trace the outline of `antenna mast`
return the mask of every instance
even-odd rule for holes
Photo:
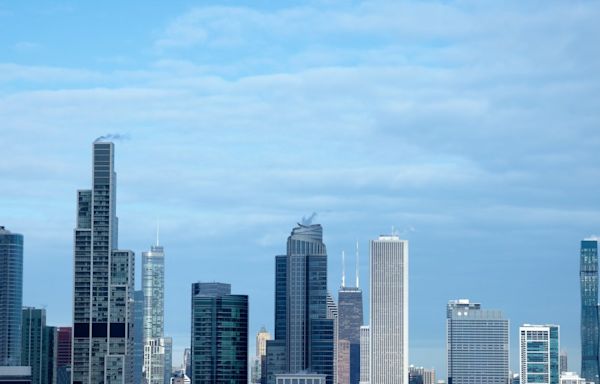
[[[359,248],[358,239],[356,242],[356,265],[355,269],[356,277],[356,288],[359,288]]]
[[[346,287],[345,286],[345,251],[342,251],[342,288]]]

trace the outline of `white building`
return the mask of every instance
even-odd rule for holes
[[[297,373],[295,374],[275,374],[276,384],[325,384],[327,376],[322,374],[306,373]]]
[[[370,343],[369,339],[370,330],[369,326],[361,326],[360,329],[360,384],[369,384],[369,374],[370,355],[369,351]]]
[[[370,241],[370,306],[370,384],[408,384],[408,242],[395,235],[381,236],[376,240]]]
[[[520,371],[521,384],[545,384],[558,384],[560,379],[559,354],[560,349],[559,340],[559,327],[556,325],[535,325],[525,324],[519,328],[520,342]]]
[[[560,384],[586,384],[586,383],[585,379],[580,377],[577,373],[571,372],[563,372],[560,377]]]

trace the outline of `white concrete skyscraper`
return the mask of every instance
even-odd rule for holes
[[[408,384],[408,242],[394,235],[380,237],[370,242],[370,367],[370,384]]]
[[[79,190],[77,194],[77,226],[74,231],[74,289],[72,361],[72,384],[132,383],[133,379],[133,331],[134,253],[129,250],[117,250],[118,221],[116,215],[116,174],[114,170],[114,144],[97,139],[93,145],[93,162],[92,189]]]
[[[166,358],[169,353],[170,346],[168,340],[164,338],[164,269],[165,265],[164,260],[164,248],[159,245],[158,229],[157,236],[156,245],[152,246],[149,252],[142,252],[142,288],[144,295],[144,315],[143,319],[144,347],[144,376],[146,384],[164,384],[168,376],[170,379],[171,368]]]

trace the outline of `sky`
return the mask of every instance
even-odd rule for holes
[[[410,363],[437,369],[439,379],[445,376],[445,305],[450,299],[469,298],[489,309],[501,309],[511,323],[511,369],[518,370],[518,325],[525,323],[555,323],[561,325],[561,347],[569,354],[569,369],[579,371],[579,240],[600,232],[600,48],[600,3],[593,1],[337,1],[225,1],[120,2],[0,2],[0,224],[25,236],[24,305],[47,307],[48,324],[67,325],[71,322],[73,237],[77,189],[91,188],[91,144],[96,137],[110,133],[125,136],[115,142],[120,248],[133,249],[138,257],[155,242],[156,221],[160,220],[160,241],[166,252],[166,333],[174,337],[176,365],[189,342],[190,284],[197,281],[231,282],[234,293],[250,295],[251,352],[260,326],[273,330],[274,255],[284,253],[286,238],[299,220],[316,212],[329,253],[329,289],[335,293],[341,282],[341,252],[346,250],[348,275],[354,276],[354,245],[359,241],[361,282],[368,311],[368,241],[393,230],[410,243]]]

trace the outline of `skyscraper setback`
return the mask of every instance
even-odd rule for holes
[[[376,240],[370,241],[370,349],[370,384],[408,384],[408,255],[408,242],[395,235],[389,236],[381,236]]]
[[[581,369],[582,377],[589,381],[597,383],[600,382],[600,325],[598,301],[598,238],[590,238],[581,241],[580,264],[581,304]]]
[[[130,383],[133,381],[133,328],[134,254],[131,250],[118,250],[118,220],[116,216],[116,174],[114,170],[114,143],[97,140],[93,143],[92,180],[92,189],[78,190],[77,195],[77,226],[74,231],[74,279],[72,384]]]

